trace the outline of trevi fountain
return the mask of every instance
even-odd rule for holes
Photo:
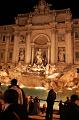
[[[32,96],[38,95],[41,99],[45,100],[47,96],[49,89],[53,88],[57,94],[57,99],[58,101],[62,99],[63,101],[65,100],[67,96],[69,96],[73,93],[79,93],[79,41],[79,28],[78,30],[79,24],[79,19],[74,19],[72,18],[72,14],[69,8],[60,10],[50,9],[51,6],[44,0],[38,0],[38,4],[32,9],[35,11],[28,13],[22,14],[18,14],[15,18],[15,24],[10,25],[6,25],[0,26],[0,81],[4,87],[10,84],[11,79],[15,78],[18,80],[18,84],[24,89],[26,94],[29,95],[34,95]]]
[[[62,66],[62,64],[59,68],[55,65],[48,64],[44,65],[43,61],[43,57],[42,59],[40,52],[41,53],[40,51],[36,51],[39,52],[36,57],[36,60],[34,64],[33,65],[29,64],[27,65],[22,63],[24,62],[20,61],[17,63],[19,64],[13,65],[14,64],[10,65],[6,64],[2,66],[0,66],[1,67],[0,70],[0,80],[2,83],[3,84],[10,84],[11,79],[16,78],[18,80],[18,84],[21,86],[32,87],[36,87],[43,88],[47,90],[51,89],[52,88],[57,92],[62,91],[62,92],[66,90],[74,90],[76,92],[78,91],[79,85],[78,70],[77,66],[72,65],[66,66]]]
[[[26,90],[27,95],[39,96],[41,100],[42,99],[45,100],[47,96],[47,93],[49,89],[53,88],[57,94],[57,98],[56,100],[58,101],[62,99],[63,101],[65,100],[67,96],[69,96],[73,93],[79,93],[79,85],[78,70],[78,66],[74,66],[70,65],[66,67],[67,66],[62,66],[59,68],[54,65],[46,64],[44,67],[42,60],[39,55],[37,58],[36,62],[32,65],[31,64],[27,65],[23,64],[21,60],[17,65],[11,65],[9,66],[8,64],[1,67],[0,70],[0,80],[2,84],[2,85],[6,85],[6,86],[10,84],[11,79],[16,78],[18,81],[18,85],[19,83],[20,87],[27,89]],[[57,103],[55,107],[57,110],[58,106]],[[43,103],[41,102],[42,104],[46,101],[43,101]]]

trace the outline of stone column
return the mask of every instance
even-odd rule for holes
[[[32,53],[31,57],[32,59],[31,58],[31,62],[33,65],[34,57],[34,43],[32,43],[31,46]]]
[[[50,62],[50,41],[48,44],[48,65]]]
[[[13,60],[12,58],[13,63],[17,63],[18,62],[18,58],[19,48],[19,34],[17,33],[15,33],[14,39],[14,43],[13,56]]]
[[[72,64],[73,62],[73,54],[72,41],[71,34],[71,30],[67,30],[66,33],[66,60],[67,64]]]
[[[55,40],[56,42],[55,37],[56,39],[55,34],[55,30],[52,30],[51,41],[51,64],[54,64],[55,62],[55,48],[56,50],[55,45]]]
[[[9,38],[10,37],[6,36],[6,46],[5,51],[6,49],[5,54],[5,63],[9,62],[8,61],[8,56],[9,44]]]
[[[26,64],[29,64],[31,61],[31,50],[30,37],[30,32],[27,33],[26,42],[26,47],[25,60]]]

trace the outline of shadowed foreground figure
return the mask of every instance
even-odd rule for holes
[[[18,92],[18,105],[19,103],[22,107],[25,115],[25,119],[29,118],[28,117],[27,110],[27,105],[25,97],[25,94],[22,88],[20,88],[20,85],[19,87],[17,79],[12,79],[11,82],[11,86],[10,84],[9,89],[12,89]]]
[[[56,98],[56,94],[54,90],[52,89],[48,92],[47,101],[46,99],[47,103],[46,116],[46,120],[53,120],[53,108],[54,102]]]
[[[63,120],[79,120],[79,96],[75,94],[73,94],[72,96],[71,94],[70,101],[65,107],[65,119]]]
[[[3,96],[4,102],[4,106],[1,113],[0,119],[3,120],[24,120],[24,115],[22,106],[19,104],[18,103],[18,95],[17,91],[13,90],[14,89],[10,89],[5,91]]]

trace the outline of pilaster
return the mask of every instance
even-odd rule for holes
[[[18,56],[19,46],[18,48],[19,40],[19,33],[15,33],[14,39],[14,43],[13,56],[13,61],[12,59],[13,63],[17,63],[18,61]]]
[[[9,41],[8,36],[6,36],[6,46],[5,51],[6,49],[5,54],[5,63],[9,62],[7,61],[8,59],[8,53]]]
[[[26,47],[25,60],[26,64],[29,64],[31,61],[31,50],[30,37],[30,32],[27,33],[26,42]]]
[[[52,33],[51,38],[51,64],[54,64],[55,62],[55,48],[56,50],[55,45],[55,37],[56,39],[55,34],[55,29],[53,29],[51,35]]]
[[[48,42],[48,65],[50,62],[50,42]]]
[[[72,42],[71,34],[71,30],[66,30],[66,60],[67,64],[72,64],[73,62],[73,55]]]
[[[31,62],[33,65],[34,57],[34,43],[32,43],[31,46],[32,53],[31,57],[32,59],[31,58]]]

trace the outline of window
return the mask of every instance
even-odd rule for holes
[[[13,50],[11,49],[9,49],[8,60],[8,62],[11,62],[12,60],[13,54]]]
[[[79,38],[79,36],[78,32],[75,32],[75,38]]]
[[[0,62],[4,62],[5,54],[5,50],[0,50]]]
[[[2,42],[5,42],[5,36],[3,36],[3,38]]]
[[[10,52],[9,54],[9,58],[11,61],[12,57],[12,52]]]
[[[12,35],[11,38],[11,43],[15,42],[14,41],[14,35]]]
[[[76,52],[75,55],[76,59],[79,59],[79,52]]]
[[[4,55],[2,51],[1,55],[1,59],[3,59]]]
[[[74,21],[74,24],[78,24],[78,21]]]

